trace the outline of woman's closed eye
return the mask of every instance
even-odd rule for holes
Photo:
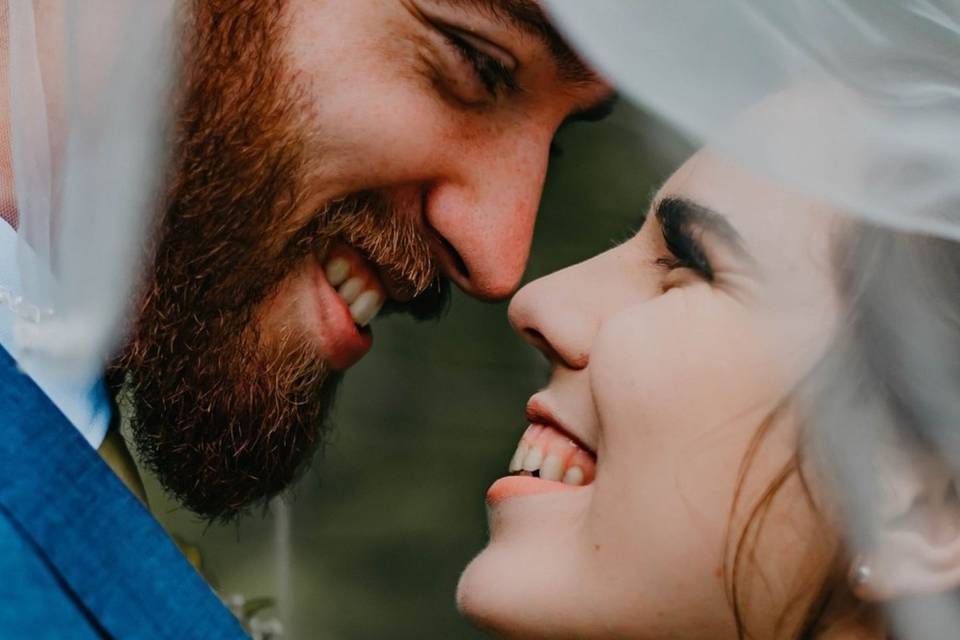
[[[704,244],[703,229],[697,218],[696,205],[680,199],[668,198],[663,200],[657,205],[654,217],[659,226],[666,254],[655,259],[656,266],[666,269],[675,279],[677,270],[683,269],[708,282],[714,282],[715,273]]]
[[[687,283],[694,279],[712,284],[718,280],[718,274],[723,273],[725,283],[737,272],[746,273],[757,265],[745,248],[742,238],[725,216],[704,206],[683,198],[667,197],[657,203],[652,217],[659,228],[663,246],[661,255],[655,260],[656,266],[666,271],[667,277],[664,282],[664,290]]]
[[[673,229],[663,228],[662,232],[668,255],[660,257],[655,261],[657,265],[665,268],[669,271],[680,269],[687,269],[692,271],[698,276],[709,282],[714,281],[714,271],[698,237],[693,237],[700,234],[698,229]]]

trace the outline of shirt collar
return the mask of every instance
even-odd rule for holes
[[[105,437],[110,423],[111,411],[107,391],[102,379],[87,381],[66,380],[52,372],[31,369],[31,376],[36,383],[94,449],[99,448]],[[22,286],[16,251],[29,251],[29,246],[18,244],[16,231],[4,221],[0,219],[0,287],[13,296],[22,295]],[[16,351],[13,336],[13,311],[8,305],[0,303],[0,346],[16,357]]]

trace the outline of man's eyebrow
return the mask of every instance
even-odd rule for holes
[[[753,262],[753,258],[746,248],[743,238],[727,219],[727,217],[708,207],[685,198],[673,197],[665,197],[655,205],[654,214],[662,228],[681,230],[688,236],[695,236],[695,231],[699,229],[708,233],[722,242],[729,249],[741,257]]]
[[[550,52],[564,81],[576,84],[588,84],[600,81],[597,74],[587,66],[571,48],[545,15],[538,3],[533,0],[440,0],[440,3],[465,9],[479,11],[491,16],[524,33],[535,37],[543,42]]]

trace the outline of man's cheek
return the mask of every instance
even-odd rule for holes
[[[312,301],[315,297],[310,290],[314,282],[311,266],[313,259],[310,255],[302,259],[301,264],[288,274],[270,294],[259,305],[252,319],[259,329],[261,345],[266,348],[279,347],[279,342],[295,334],[300,334],[312,319],[311,310]]]
[[[322,178],[331,197],[352,193],[414,183],[425,183],[444,178],[452,156],[464,153],[445,110],[427,95],[418,94],[418,86],[405,86],[403,80],[396,80],[393,87],[369,87],[357,86],[337,92],[337,96],[320,106],[313,125],[317,129],[307,138],[309,146],[306,157],[316,165],[313,173]],[[370,100],[370,95],[378,95],[378,100]]]
[[[456,140],[465,133],[463,115],[442,99],[424,59],[425,54],[412,32],[423,25],[411,25],[411,19],[384,17],[384,3],[351,0],[349,4],[337,1],[321,3],[326,9],[311,8],[315,3],[292,2],[291,13],[300,16],[286,31],[286,64],[294,82],[297,99],[303,102],[298,110],[308,156],[315,165],[314,173],[332,184],[331,195],[342,194],[437,178],[449,157],[463,153]],[[336,5],[343,5],[341,15],[324,17]],[[371,9],[375,9],[370,20],[362,19]]]

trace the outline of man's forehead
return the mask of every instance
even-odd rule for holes
[[[567,82],[578,84],[588,84],[602,82],[597,75],[572,49],[546,16],[539,2],[535,0],[433,0],[438,4],[486,14],[525,34],[530,35],[542,41],[551,53],[556,63],[562,79]]]

